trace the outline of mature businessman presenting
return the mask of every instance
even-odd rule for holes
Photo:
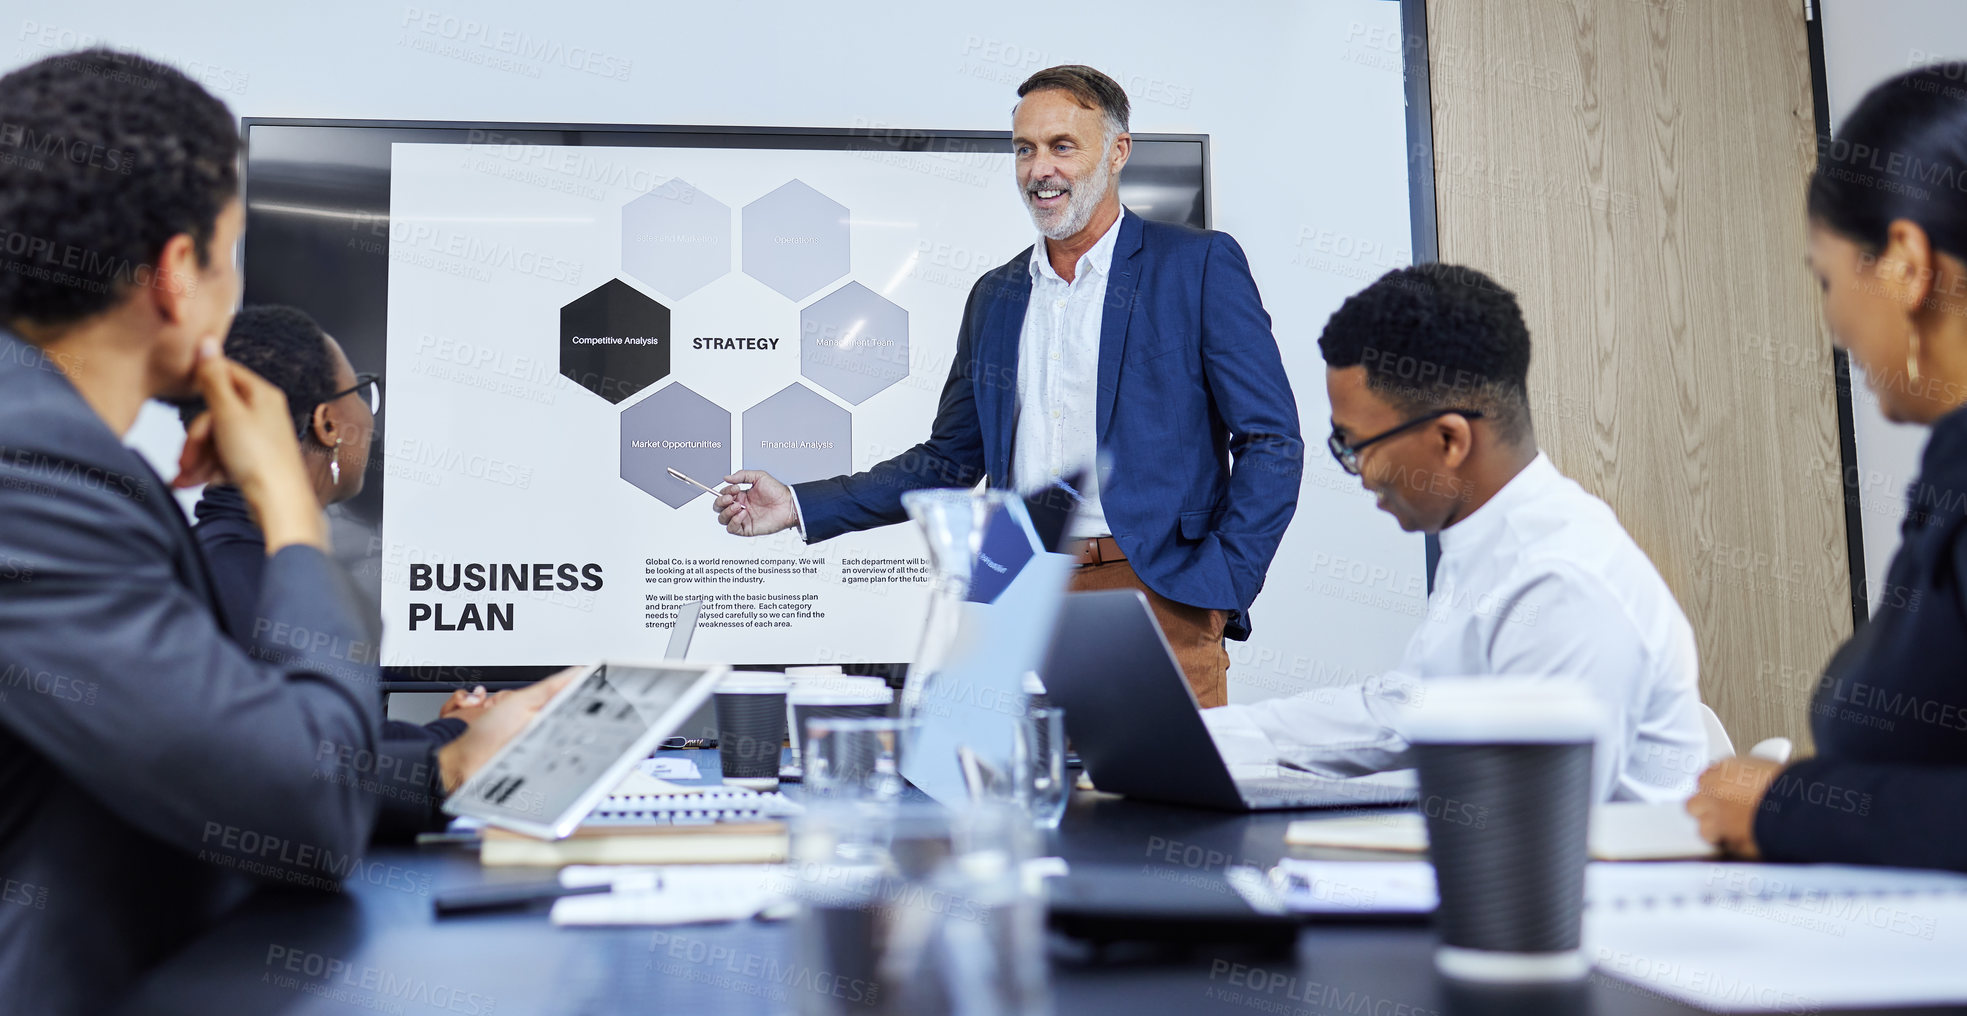
[[[1229,235],[1144,220],[1120,204],[1117,180],[1131,153],[1127,95],[1112,78],[1088,66],[1066,65],[1039,71],[1019,88],[1013,124],[1016,182],[1042,240],[977,281],[966,304],[955,358],[928,441],[863,472],[788,487],[762,471],[734,472],[713,505],[729,532],[756,537],[797,525],[809,543],[906,519],[900,496],[911,489],[989,484],[1030,492],[1085,468],[1089,474],[1074,523],[1075,589],[1144,589],[1201,705],[1225,704],[1228,658],[1222,639],[1249,636],[1248,612],[1296,506],[1304,452],[1293,395],[1245,256]]]

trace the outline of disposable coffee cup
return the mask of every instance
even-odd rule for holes
[[[738,672],[720,682],[714,694],[720,758],[724,783],[759,790],[775,789],[778,784],[779,763],[786,733],[785,716],[788,682],[782,674]]]
[[[842,679],[837,678],[823,684],[796,684],[788,699],[794,722],[794,740],[802,759],[804,741],[810,721],[817,719],[883,718],[887,716],[893,697],[893,691],[880,678]]]
[[[1439,892],[1437,968],[1445,975],[1464,981],[1503,983],[1558,982],[1582,979],[1590,968],[1580,944],[1595,738],[1600,730],[1601,710],[1583,682],[1503,677],[1429,679],[1420,686],[1405,728],[1417,762],[1421,800]]]

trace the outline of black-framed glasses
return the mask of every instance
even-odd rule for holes
[[[1482,419],[1484,415],[1481,411],[1463,408],[1447,408],[1428,413],[1402,423],[1388,430],[1354,444],[1347,444],[1335,430],[1328,436],[1327,445],[1332,456],[1348,474],[1356,476],[1360,474],[1358,455],[1363,449],[1446,415],[1461,415],[1470,420]]]
[[[323,400],[323,404],[330,403],[348,395],[360,393],[363,400],[373,415],[380,412],[382,393],[382,374],[365,372],[356,375],[356,383],[352,386],[329,396]]]

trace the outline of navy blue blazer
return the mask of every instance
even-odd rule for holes
[[[194,510],[197,521],[193,530],[206,560],[220,619],[234,639],[252,656],[264,658],[281,650],[278,631],[258,618],[267,560],[264,535],[241,492],[234,486],[214,484],[206,487]],[[443,795],[434,749],[461,735],[468,725],[458,718],[442,718],[424,725],[385,719],[381,729],[383,755],[400,763],[374,772],[378,787],[387,782],[391,789],[383,795],[376,839],[407,839],[421,832],[443,829],[450,819],[440,811]],[[366,643],[372,657],[376,644],[373,639]]]
[[[1304,454],[1295,400],[1246,258],[1228,234],[1148,221],[1126,210],[1116,242],[1100,328],[1096,433],[1112,468],[1099,489],[1107,522],[1145,585],[1175,602],[1230,611],[1226,636],[1248,638],[1248,615],[1298,501]],[[1028,249],[981,277],[971,291],[960,328],[956,353],[929,439],[863,472],[795,486],[808,542],[905,520],[900,495],[916,488],[1010,484],[1019,342],[1031,290]]]
[[[9,1012],[101,1012],[140,973],[262,884],[327,887],[368,870],[358,860],[378,813],[378,790],[361,778],[375,768],[381,717],[377,669],[349,652],[368,637],[353,603],[337,595],[336,567],[315,548],[289,546],[268,560],[257,615],[288,634],[280,650],[255,658],[233,642],[216,612],[203,558],[168,487],[108,428],[40,349],[0,331],[0,748],[0,996]]]

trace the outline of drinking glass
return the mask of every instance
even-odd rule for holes
[[[905,725],[893,718],[841,717],[813,717],[808,720],[804,738],[804,785],[808,796],[852,800],[891,801],[899,797],[903,783],[897,767],[897,751]]]

